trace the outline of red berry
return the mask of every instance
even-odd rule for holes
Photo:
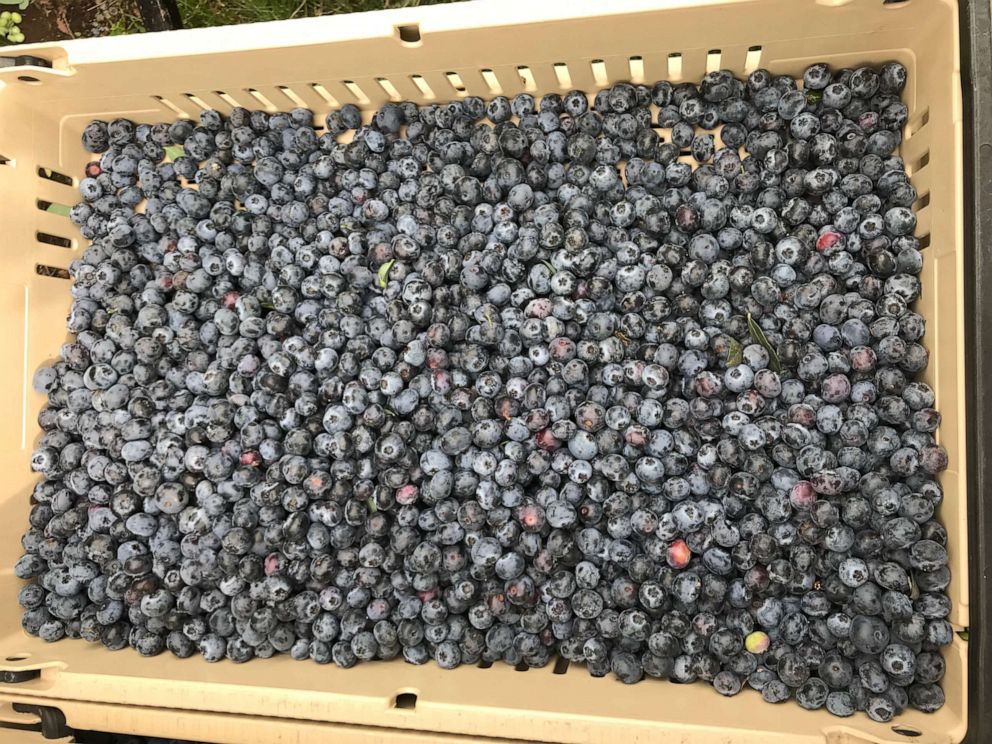
[[[528,531],[539,531],[544,524],[545,519],[544,510],[539,506],[535,504],[529,504],[519,507],[517,517],[524,529]]]
[[[254,466],[261,462],[261,457],[257,452],[251,451],[241,453],[239,460],[241,465],[246,466]]]
[[[91,178],[95,178],[102,173],[102,169],[99,163],[95,161],[88,163],[85,167],[85,175]]]
[[[234,309],[241,294],[233,290],[225,293],[223,297],[223,304],[226,309]]]
[[[691,551],[686,542],[680,538],[671,542],[668,547],[667,556],[667,561],[670,566],[674,568],[680,569],[687,566],[692,556]]]
[[[412,504],[416,501],[418,493],[418,489],[415,485],[407,484],[396,489],[396,502],[402,505],[408,505]]]
[[[812,484],[808,481],[802,480],[795,483],[791,489],[789,497],[791,503],[795,508],[803,510],[809,510],[817,500],[817,496]]]
[[[279,572],[281,565],[281,556],[277,553],[272,553],[265,558],[264,565],[264,572],[266,576],[271,576]]]
[[[535,437],[537,446],[542,449],[549,451],[557,450],[561,445],[561,441],[556,438],[551,432],[550,429],[544,429],[536,433]]]
[[[840,244],[842,244],[844,239],[842,234],[832,231],[827,231],[820,235],[817,239],[815,246],[817,251],[821,252],[832,248]]]

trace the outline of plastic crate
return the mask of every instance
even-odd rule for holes
[[[257,25],[22,46],[19,64],[0,69],[0,223],[5,238],[0,256],[0,348],[8,352],[1,364],[0,408],[7,414],[0,432],[0,466],[8,484],[0,493],[0,701],[58,708],[73,727],[94,728],[94,717],[115,715],[136,732],[154,719],[158,735],[244,743],[355,738],[391,740],[426,731],[438,742],[470,736],[572,742],[904,742],[958,742],[966,735],[968,644],[959,636],[946,651],[946,706],[933,715],[909,711],[890,724],[764,704],[752,691],[724,700],[705,684],[679,685],[649,680],[629,688],[562,663],[525,671],[503,666],[442,671],[433,664],[369,663],[347,670],[278,658],[239,665],[111,652],[78,640],[49,645],[22,632],[15,598],[21,584],[12,574],[35,477],[27,466],[42,398],[30,390],[30,375],[65,339],[64,317],[70,302],[65,269],[82,242],[72,225],[48,207],[75,203],[77,178],[89,156],[79,147],[80,130],[93,117],[153,122],[236,105],[273,110],[309,105],[321,120],[328,107],[354,102],[368,112],[387,100],[442,101],[463,96],[597,89],[617,81],[697,80],[709,69],[726,68],[740,75],[760,66],[795,76],[815,60],[839,67],[899,60],[910,70],[905,97],[911,113],[901,150],[919,194],[917,234],[924,245],[923,294],[916,308],[926,319],[930,363],[925,378],[934,388],[944,421],[937,435],[949,452],[950,468],[940,477],[946,495],[939,514],[949,533],[954,627],[965,631],[969,623],[965,466],[965,254],[962,221],[962,89],[959,71],[959,17],[955,0],[624,0],[616,2],[513,1],[429,7]]]

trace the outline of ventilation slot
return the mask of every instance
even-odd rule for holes
[[[553,669],[553,674],[561,675],[566,673],[569,667],[570,662],[566,659],[560,656],[556,658],[556,660]]]
[[[434,99],[435,95],[433,90],[423,76],[415,74],[416,75],[411,75],[410,79],[426,99]]]
[[[0,166],[8,166],[13,165],[13,160],[4,155],[0,154]]]
[[[44,179],[68,186],[72,186],[74,182],[71,177],[62,173],[47,168],[39,167],[37,171],[38,176]]]
[[[745,59],[744,71],[748,75],[760,67],[762,48],[759,44],[748,48]]]
[[[37,275],[64,280],[68,280],[71,278],[67,269],[55,266],[43,264],[35,264],[35,271]]]
[[[525,91],[532,92],[537,89],[536,82],[532,70],[527,66],[522,65],[517,67],[517,72]]]
[[[376,81],[391,100],[396,101],[400,101],[402,97],[394,85],[386,78],[377,78]]]
[[[910,175],[918,172],[924,169],[930,163],[930,154],[928,149],[916,160],[908,164],[908,168]]]
[[[416,708],[417,700],[417,693],[406,692],[404,693],[398,693],[393,700],[393,708],[410,710],[414,710]]]
[[[214,95],[225,103],[233,109],[234,108],[240,107],[240,105],[234,98],[224,91],[214,91]]]
[[[924,128],[929,122],[929,108],[923,110],[923,111],[919,118],[912,121],[908,124],[909,137],[915,136],[915,134]]]
[[[500,95],[502,92],[502,88],[497,76],[492,69],[485,68],[480,71],[481,76],[490,93],[494,95]]]
[[[189,101],[202,110],[208,110],[212,108],[196,95],[188,93],[183,94]]]
[[[249,88],[244,90],[264,108],[269,112],[273,112],[277,111],[277,108],[267,97],[257,90],[253,88]]]
[[[641,56],[633,56],[629,58],[629,63],[630,81],[634,83],[642,83],[644,80],[644,63]]]
[[[287,86],[277,86],[278,90],[297,107],[304,108],[310,108],[307,104],[297,93]]]
[[[720,49],[712,49],[707,52],[706,65],[706,73],[720,71],[722,54]]]
[[[62,237],[39,231],[36,234],[37,241],[41,243],[68,249],[72,247],[72,242],[69,238]]]
[[[168,109],[181,118],[188,118],[188,114],[171,101],[161,96],[152,96],[153,100]]]
[[[421,41],[421,36],[420,29],[418,24],[410,24],[395,27],[398,36],[401,42],[408,45],[419,45]]]
[[[913,205],[914,210],[918,212],[929,206],[930,202],[930,193],[928,192],[919,197]]]
[[[920,250],[922,250],[929,247],[931,243],[931,238],[930,234],[926,234],[918,237]]]
[[[907,737],[914,738],[922,736],[922,732],[918,729],[903,725],[891,726],[891,729],[895,733]],[[906,1],[904,0],[884,0],[884,4],[896,4]]]
[[[346,80],[341,82],[344,86],[359,104],[365,105],[369,103],[369,99],[361,87],[353,81],[349,80]]]
[[[325,87],[319,83],[312,83],[310,87],[318,96],[331,106],[336,107],[339,105],[337,100],[333,97]]]
[[[590,61],[590,66],[594,81],[599,86],[606,86],[608,83],[608,76],[605,62],[600,59]]]
[[[568,89],[572,88],[572,83],[571,76],[569,72],[567,64],[562,62],[563,63],[555,63],[553,66],[554,73],[561,88]]]
[[[67,218],[69,215],[70,207],[64,204],[37,199],[36,204],[37,209]]]
[[[671,53],[668,57],[668,77],[670,81],[680,81],[682,77],[682,57],[681,53]]]
[[[453,89],[458,93],[462,94],[466,92],[466,88],[462,79],[458,73],[453,71],[450,71],[445,73],[446,78]]]

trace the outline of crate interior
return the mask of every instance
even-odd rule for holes
[[[0,669],[43,668],[40,680],[16,687],[0,685],[0,695],[226,712],[425,730],[552,740],[606,740],[621,726],[631,741],[656,741],[660,732],[692,732],[695,741],[726,741],[727,731],[737,731],[735,741],[820,741],[832,732],[878,740],[944,741],[964,734],[967,644],[959,638],[947,651],[946,706],[936,715],[908,712],[889,725],[762,703],[752,691],[723,700],[704,683],[686,686],[650,681],[628,688],[611,679],[595,679],[562,661],[542,669],[413,667],[399,662],[365,664],[346,671],[282,657],[241,666],[107,651],[78,640],[46,644],[21,632],[15,596],[21,583],[12,575],[34,480],[28,464],[42,398],[30,391],[30,375],[64,342],[70,283],[65,269],[84,242],[66,218],[49,210],[50,205],[73,205],[82,166],[91,157],[78,145],[81,129],[93,118],[127,117],[137,122],[156,122],[237,105],[274,111],[307,105],[318,123],[335,106],[353,102],[369,113],[386,100],[445,101],[464,96],[599,89],[615,82],[698,81],[707,70],[728,69],[741,76],[759,67],[798,76],[809,62],[825,61],[836,67],[900,60],[911,72],[905,96],[912,112],[901,149],[917,191],[917,233],[924,247],[923,294],[916,309],[928,320],[925,344],[932,354],[925,378],[935,388],[943,422],[937,435],[950,454],[950,468],[940,477],[946,495],[940,513],[951,540],[953,624],[963,630],[968,625],[965,516],[960,129],[961,107],[955,6],[938,0],[746,0],[727,3],[620,3],[606,11],[591,3],[499,4],[482,3],[259,25],[230,31],[212,29],[41,46],[33,52],[53,61],[53,68],[0,69],[0,214],[7,238],[2,256],[0,347],[6,350],[0,399],[8,414],[0,432],[0,455],[8,485],[0,500]]]

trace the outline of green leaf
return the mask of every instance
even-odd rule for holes
[[[968,642],[969,640],[969,632],[968,630],[964,630],[962,631],[958,631],[957,634],[963,641]]]
[[[388,284],[388,275],[391,268],[395,261],[395,259],[390,259],[381,265],[378,270],[377,274],[379,287],[382,288],[386,288]]]
[[[50,203],[46,209],[46,211],[60,216],[67,217],[69,216],[70,209],[67,205],[55,203]]]
[[[776,372],[781,372],[781,367],[780,362],[776,351],[765,335],[758,323],[753,319],[752,314],[748,312],[747,319],[749,331],[754,342],[765,348],[769,355],[771,369]]]
[[[731,366],[742,364],[743,360],[742,355],[743,350],[741,344],[736,339],[730,338],[728,345],[727,359],[726,363],[728,367]]]
[[[165,147],[166,157],[168,161],[173,161],[182,156],[185,155],[185,149],[180,145],[171,145]]]
[[[369,497],[367,501],[368,509],[369,507],[370,512],[374,513],[378,511],[378,508],[374,499],[374,497]]]
[[[548,261],[542,261],[542,262],[548,269],[553,276],[556,272],[556,270],[554,266]]]
[[[488,309],[484,312],[484,316],[490,328],[494,325],[493,321],[492,316],[489,310]]]
[[[384,410],[386,414],[390,416],[395,417],[398,415],[395,411],[388,407],[384,407]]]
[[[818,104],[822,100],[823,96],[823,92],[820,90],[814,90],[810,89],[805,91],[805,96],[808,103],[813,105]]]
[[[273,304],[269,302],[260,302],[260,307],[266,310],[270,310],[270,311],[275,309]]]

